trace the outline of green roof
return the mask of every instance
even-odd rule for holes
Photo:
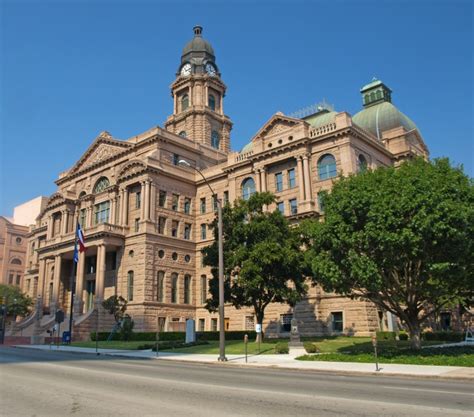
[[[312,126],[314,127],[318,127],[332,123],[335,121],[335,117],[337,113],[338,112],[332,111],[323,111],[312,115],[306,118],[304,118],[304,121],[308,123]]]
[[[354,123],[367,130],[380,139],[382,132],[398,127],[403,126],[407,131],[415,129],[418,129],[415,123],[407,116],[396,108],[392,103],[385,101],[366,108],[365,108],[352,117]]]

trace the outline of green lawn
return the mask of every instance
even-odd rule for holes
[[[132,341],[128,342],[122,341],[109,341],[111,342],[103,341],[99,341],[99,348],[104,349],[109,349],[132,350],[136,350],[141,346],[145,344],[150,344],[154,342]],[[72,343],[72,346],[79,347],[96,348],[96,341],[81,341]]]

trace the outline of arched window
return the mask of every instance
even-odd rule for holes
[[[215,111],[216,105],[216,101],[215,96],[211,94],[208,99],[208,105],[211,109],[211,110]]]
[[[333,155],[327,154],[321,157],[318,162],[317,166],[319,179],[322,180],[335,177],[337,174],[336,161]]]
[[[242,183],[242,198],[247,201],[250,197],[250,196],[256,192],[255,183],[253,179],[249,177],[245,179]]]
[[[366,159],[361,153],[358,157],[358,172],[364,172],[367,170],[368,164]]]
[[[158,271],[157,276],[157,301],[160,302],[164,302],[164,290],[165,286],[164,284],[165,276],[165,272],[163,271]]]
[[[186,304],[190,304],[191,300],[191,276],[189,275],[185,275],[184,278],[184,303]]]
[[[16,258],[15,258],[11,260],[11,264],[16,265],[21,265],[22,263],[20,259]]]
[[[180,133],[179,131],[179,136],[186,138],[187,136],[186,131],[181,131]]]
[[[173,303],[177,303],[178,301],[178,274],[176,273],[172,273],[171,276],[171,302]]]
[[[214,148],[219,149],[220,139],[219,134],[217,131],[213,130],[211,133],[211,146]]]
[[[81,198],[85,196],[87,194],[85,193],[87,192],[83,191],[79,194],[79,198]]]
[[[127,280],[127,297],[128,301],[133,301],[134,291],[134,272],[132,271],[128,271]]]
[[[106,177],[102,177],[100,178],[99,178],[95,185],[93,189],[93,193],[96,194],[101,192],[105,190],[110,185],[109,181]]]
[[[184,94],[181,98],[181,111],[182,111],[186,110],[189,106],[189,96],[186,94]]]

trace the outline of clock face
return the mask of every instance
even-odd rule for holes
[[[181,69],[181,75],[186,76],[191,74],[191,65],[190,63],[185,63]]]
[[[205,68],[208,75],[209,74],[211,76],[215,76],[216,74],[216,69],[211,63],[207,63]]]

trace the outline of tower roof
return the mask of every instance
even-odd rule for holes
[[[185,46],[182,53],[182,57],[189,59],[189,55],[197,54],[201,55],[203,53],[211,55],[214,59],[214,51],[210,43],[202,37],[202,26],[196,26],[193,28],[194,34],[194,38],[189,42]]]

